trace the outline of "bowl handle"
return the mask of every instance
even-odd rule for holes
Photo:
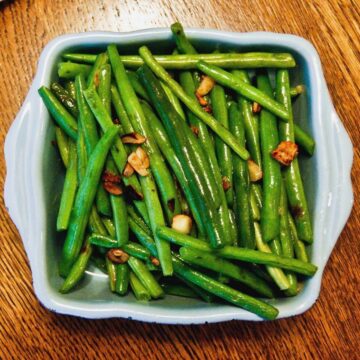
[[[19,231],[26,250],[28,254],[27,243],[28,236],[27,232],[26,197],[25,180],[24,172],[26,157],[26,145],[24,142],[25,137],[24,133],[29,122],[30,108],[30,101],[26,98],[19,112],[11,126],[6,137],[4,149],[6,168],[7,172],[4,189],[4,197],[5,205],[15,225]]]
[[[331,113],[331,121],[333,125],[335,143],[333,149],[340,149],[339,160],[337,167],[338,176],[337,181],[332,183],[330,189],[333,200],[331,204],[332,221],[331,236],[326,237],[329,238],[326,249],[324,249],[324,258],[327,261],[335,245],[335,244],[349,217],[352,209],[354,201],[351,178],[351,171],[353,160],[353,146],[350,138],[334,108],[332,106]]]

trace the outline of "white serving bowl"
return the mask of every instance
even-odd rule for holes
[[[234,306],[219,304],[207,304],[196,300],[168,296],[164,299],[147,303],[136,302],[132,295],[119,297],[108,291],[107,277],[93,269],[88,271],[78,290],[66,295],[59,294],[58,289],[62,281],[57,272],[57,262],[62,241],[55,230],[56,216],[64,174],[56,149],[50,144],[55,135],[51,119],[36,90],[42,85],[49,85],[56,77],[56,65],[64,51],[85,51],[104,49],[109,42],[118,44],[121,52],[136,52],[139,46],[145,44],[158,53],[172,50],[173,44],[170,29],[152,29],[126,33],[97,32],[65,35],[52,40],[44,49],[39,60],[37,73],[23,105],[10,129],[5,142],[5,153],[7,172],[5,187],[5,202],[11,217],[19,231],[29,259],[33,277],[34,289],[39,301],[47,308],[55,312],[89,318],[121,317],[156,323],[185,324],[216,322],[234,319],[243,320],[262,320],[257,316]],[[306,281],[303,291],[296,297],[270,301],[279,309],[279,318],[301,314],[312,306],[319,295],[324,268],[337,239],[349,216],[353,202],[352,186],[350,176],[353,155],[352,144],[333,107],[325,81],[318,54],[309,42],[297,36],[263,32],[249,33],[237,33],[213,30],[187,29],[188,36],[201,51],[211,51],[217,44],[226,49],[235,49],[239,51],[258,51],[291,52],[299,65],[290,72],[293,84],[304,83],[308,91],[297,100],[294,107],[295,117],[301,125],[311,132],[317,143],[315,154],[312,158],[301,158],[301,166],[314,227],[314,243],[312,247],[311,260],[319,268],[315,276]]]

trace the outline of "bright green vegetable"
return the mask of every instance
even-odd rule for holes
[[[259,264],[268,265],[310,276],[314,275],[317,270],[315,265],[294,259],[291,259],[265,252],[249,249],[231,246],[225,246],[224,248],[215,250],[210,247],[205,241],[191,237],[187,235],[181,234],[171,229],[164,227],[159,227],[156,232],[161,238],[177,245],[182,246],[188,246],[192,248],[213,253],[222,258],[230,259]],[[256,233],[260,233],[258,230]]]
[[[136,275],[142,284],[149,292],[152,298],[156,299],[164,296],[163,290],[156,280],[152,274],[147,268],[145,264],[140,260],[134,257],[130,256],[128,263],[131,269]]]
[[[184,123],[170,103],[160,84],[148,67],[144,66],[138,70],[140,80],[144,85],[158,113],[169,136],[172,145],[180,161],[186,176],[188,179],[191,191],[196,200],[196,202],[203,215],[203,220],[209,240],[213,247],[218,247],[223,246],[224,241],[224,237],[222,233],[222,229],[220,229],[218,219],[215,218],[215,212],[208,196],[208,192],[204,189],[204,182],[199,177],[199,169],[195,168],[196,163],[193,159],[194,151],[189,145],[184,127]]]
[[[294,124],[294,132],[295,142],[300,146],[306,151],[308,155],[312,156],[315,150],[315,142],[313,138],[306,132],[299,127],[298,125]]]
[[[129,281],[130,279],[130,285],[133,292],[135,296],[138,301],[148,301],[152,298],[148,290],[146,289],[138,278],[133,271],[131,271]]]
[[[244,126],[245,130],[246,144],[249,150],[252,160],[262,169],[262,163],[260,147],[259,128],[259,122],[257,118],[252,111],[252,103],[242,96],[238,96],[239,109],[242,111]],[[246,84],[250,85],[250,80],[247,72],[243,70],[235,70],[231,73],[237,78]]]
[[[63,248],[60,269],[61,276],[67,276],[80,251],[87,224],[90,214],[91,207],[95,198],[97,185],[100,179],[102,169],[104,165],[109,150],[118,132],[117,128],[114,126],[108,130],[101,139],[91,155],[86,169],[86,173],[77,193],[68,228],[67,234]]]
[[[203,61],[199,61],[197,65],[198,69],[202,71],[209,76],[222,85],[231,88],[244,97],[250,100],[258,103],[264,108],[275,114],[277,116],[282,120],[287,121],[289,120],[289,116],[288,112],[284,106],[265,94],[260,90],[251,85],[244,82],[240,80],[235,76],[228,72],[218,67],[209,64]]]
[[[68,166],[69,160],[70,142],[68,137],[65,133],[60,127],[56,126],[55,129],[55,137],[58,149],[59,149],[60,156],[65,167],[66,169]]]
[[[67,169],[62,193],[61,197],[59,210],[57,219],[57,223],[56,227],[58,231],[67,230],[73,205],[76,193],[78,183],[77,178],[77,153],[76,146],[71,140],[70,145],[70,156],[69,165]]]
[[[63,293],[67,293],[75,287],[83,277],[92,253],[92,247],[88,241],[86,241],[85,245],[80,254],[78,258],[73,265],[69,273],[64,282],[59,290],[59,292]]]
[[[236,154],[232,153],[232,157],[234,173],[234,178],[235,210],[236,222],[238,226],[239,242],[240,246],[248,248],[255,248],[254,233],[254,228],[250,204],[250,183],[247,162],[242,159]],[[236,104],[232,103],[229,109],[229,126],[230,130],[237,139],[240,145],[245,145],[245,135],[244,131],[243,120]]]
[[[58,75],[60,78],[67,79],[74,79],[77,75],[81,74],[85,76],[83,77],[88,77],[91,71],[91,67],[90,65],[80,64],[69,62],[62,62],[58,63]]]
[[[51,85],[51,90],[53,93],[66,109],[76,118],[77,118],[78,114],[78,110],[77,105],[75,99],[71,97],[69,93],[57,82],[53,82]]]
[[[130,275],[130,269],[128,265],[129,264],[117,264],[115,265],[116,271],[115,292],[120,295],[124,295],[127,293]]]
[[[262,301],[242,293],[227,286],[197,271],[191,269],[178,259],[173,257],[174,268],[175,272],[179,273],[188,280],[194,283],[198,286],[207,291],[235,305],[245,309],[267,319],[275,319],[278,313],[278,310],[272,306]]]
[[[233,165],[232,161],[231,150],[229,146],[225,143],[217,136],[215,138],[215,145],[216,153],[223,180],[225,178],[228,183],[230,187],[225,192],[227,203],[229,207],[233,206],[234,199],[233,184]],[[226,100],[225,93],[224,89],[219,85],[215,85],[211,92],[211,102],[214,116],[225,128],[229,128],[228,112]]]
[[[236,140],[228,130],[218,122],[209,114],[203,111],[203,110],[199,103],[186,93],[178,83],[174,80],[171,77],[161,66],[152,55],[147,47],[143,46],[138,50],[144,61],[157,76],[167,84],[174,93],[195,115],[207,125],[227,144],[240,156],[246,160],[249,156],[247,150],[237,144]]]
[[[104,53],[100,53],[96,58],[96,60],[91,69],[90,73],[88,74],[87,81],[87,87],[93,86],[98,87],[100,78],[100,73],[102,66],[108,63],[108,57],[106,52]]]
[[[297,158],[295,158],[288,167],[283,170],[285,181],[286,189],[290,206],[290,212],[294,218],[299,238],[308,243],[312,243],[313,237],[311,222],[304,189]],[[276,96],[279,102],[283,103],[289,114],[289,122],[286,124],[279,124],[279,130],[280,140],[295,142],[293,117],[290,92],[289,75],[287,70],[278,70],[276,77]]]
[[[71,139],[76,140],[77,138],[77,122],[73,117],[65,108],[49,89],[44,86],[41,86],[38,91],[43,100],[45,105],[55,121],[58,125]]]
[[[186,70],[195,69],[199,60],[203,60],[210,64],[230,69],[246,68],[250,69],[259,68],[293,68],[296,64],[292,55],[287,53],[247,52],[249,53],[220,53],[183,55],[185,54],[175,55],[156,55],[155,58],[157,62],[166,69]],[[144,63],[143,59],[139,56],[135,55],[120,56],[125,67],[133,68],[137,68],[143,65]],[[97,56],[86,54],[64,54],[63,57],[68,60],[81,62],[85,59],[89,62],[93,63]]]
[[[193,265],[197,265],[230,277],[248,286],[260,294],[269,298],[273,298],[274,294],[272,290],[263,279],[259,278],[250,271],[234,264],[227,260],[222,259],[214,255],[187,247],[182,247],[180,250],[180,255],[183,260]]]
[[[263,109],[260,114],[260,130],[261,148],[263,163],[263,205],[261,211],[261,228],[263,239],[266,242],[274,239],[279,235],[280,229],[280,225],[279,208],[280,204],[281,176],[280,165],[276,160],[272,158],[271,153],[277,146],[279,142],[276,117],[271,113],[265,109]],[[267,96],[271,97],[273,93],[267,73],[260,73],[257,77],[257,84],[259,89],[264,92]]]

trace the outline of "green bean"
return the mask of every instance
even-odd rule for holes
[[[181,118],[185,121],[186,121],[186,117],[183,109],[179,100],[174,94],[170,88],[163,82],[160,82],[160,83],[170,102]]]
[[[309,262],[309,260],[304,243],[298,238],[297,232],[294,220],[291,215],[291,214],[288,213],[288,219],[290,231],[291,239],[292,240],[296,258],[304,262]]]
[[[261,147],[263,162],[263,206],[261,210],[261,227],[263,239],[266,242],[274,239],[280,234],[280,220],[279,213],[281,184],[281,174],[280,165],[276,160],[272,158],[271,153],[277,146],[279,142],[277,127],[277,121],[275,116],[267,110],[263,109],[260,114],[260,129]],[[262,73],[257,75],[257,84],[259,89],[268,96],[272,96],[273,91],[267,74]]]
[[[239,240],[239,246],[250,248],[255,248],[254,233],[254,228],[252,216],[250,209],[250,182],[247,162],[243,160],[237,155],[233,154],[232,160],[233,162],[234,176],[235,210],[236,221],[238,226]],[[232,103],[229,109],[229,120],[230,130],[237,140],[240,145],[245,145],[245,138],[243,120],[236,104]]]
[[[208,252],[212,252],[216,255],[222,258],[230,259],[259,264],[268,265],[285,269],[309,276],[314,275],[317,269],[315,265],[298,260],[287,258],[270,253],[249,249],[231,246],[225,246],[225,248],[213,250],[205,241],[198,239],[179,233],[174,230],[164,227],[159,227],[156,231],[157,235],[165,240],[180,246],[187,246],[196,249]],[[256,233],[260,234],[259,228]]]
[[[82,54],[70,53],[61,54],[63,55],[61,56],[66,60],[82,63],[92,64],[95,63],[97,56],[96,54]]]
[[[68,93],[71,97],[73,99],[76,101],[76,95],[75,82],[70,80],[65,82],[65,88]]]
[[[110,90],[111,84],[111,68],[109,64],[104,64],[99,69],[98,76],[99,80],[98,87],[98,95],[110,117],[111,115],[111,94]],[[112,210],[115,205],[115,209],[119,210],[122,206],[123,209],[125,205],[123,198],[119,199],[118,197],[112,196],[112,200],[110,202],[110,197],[104,188],[100,182],[98,189],[96,197],[96,204],[98,211],[102,214],[106,216],[112,216]],[[111,171],[112,173],[116,173],[116,169],[114,166],[112,170],[109,169],[108,164],[105,171]],[[116,215],[114,215],[114,219],[117,219]],[[110,161],[108,159],[107,163]],[[125,213],[126,215],[126,208]]]
[[[115,239],[116,237],[116,231],[114,222],[109,218],[104,218],[106,217],[102,218],[102,222],[105,227],[107,232],[110,236],[110,237]],[[93,232],[95,232],[94,230]]]
[[[163,201],[167,209],[171,211],[169,204],[174,203],[174,210],[179,205],[176,196],[176,191],[170,174],[164,163],[161,167],[162,157],[156,144],[151,137],[151,132],[139,102],[133,89],[127,77],[125,69],[120,59],[117,49],[115,45],[108,45],[108,52],[119,93],[132,125],[137,131],[145,136],[148,140],[144,144],[149,153],[151,169],[157,181]],[[148,176],[140,177],[140,179],[149,216],[152,230],[154,231],[156,227],[164,225],[165,221],[154,179],[151,173]],[[158,253],[164,276],[172,275],[171,253],[168,244],[155,236]]]
[[[151,125],[152,131],[159,147],[172,169],[185,195],[190,207],[193,216],[196,223],[201,234],[204,234],[205,231],[201,216],[201,214],[189,187],[188,181],[186,177],[183,169],[181,164],[172,147],[169,139],[160,121],[157,117],[152,111],[150,107],[147,103],[143,102],[141,104],[145,115]]]
[[[157,257],[158,255],[156,245],[151,235],[148,233],[131,217],[130,219],[129,217],[129,226],[131,230],[135,235],[139,242],[150,252],[152,256]]]
[[[89,87],[95,85],[96,89],[98,87],[99,83],[100,72],[103,65],[107,64],[109,59],[107,53],[105,52],[106,53],[101,53],[96,57],[96,61],[95,62],[91,68],[91,70],[88,75],[87,82],[87,87]]]
[[[291,87],[290,90],[290,95],[292,98],[297,96],[305,92],[305,86],[303,85],[298,85],[294,87]]]
[[[262,209],[263,205],[263,200],[262,195],[263,197],[261,185],[259,184],[252,183],[251,186],[251,191],[254,195],[255,199],[256,197],[256,202],[259,209]]]
[[[120,95],[116,87],[116,85],[112,84],[111,89],[112,104],[113,104],[115,110],[122,127],[123,131],[122,135],[128,134],[134,132],[134,130],[124,106],[123,102],[120,97]]]
[[[60,156],[65,167],[66,168],[68,167],[69,161],[69,154],[70,142],[68,137],[65,133],[60,127],[56,126],[55,127],[55,135],[57,146],[59,150]]]
[[[113,263],[106,257],[106,266],[109,278],[109,282],[110,290],[113,292],[115,292],[116,282],[116,265]]]
[[[88,77],[91,71],[91,66],[89,65],[73,63],[74,62],[62,62],[58,63],[58,75],[60,78],[67,79],[74,79],[77,75],[81,74],[85,76],[83,77]]]
[[[232,243],[230,243],[234,246],[238,246],[238,231],[237,227],[235,214],[233,210],[229,209],[229,216],[230,234],[230,238],[232,239]]]
[[[85,144],[85,142],[84,133],[81,124],[79,124],[78,134],[78,138],[76,143],[77,153],[77,176],[79,185],[80,185],[84,178],[88,161],[88,156]]]
[[[134,272],[131,271],[129,281],[130,279],[130,285],[133,292],[135,296],[138,301],[149,301],[151,298],[151,296],[147,289],[144,287]]]
[[[139,51],[140,55],[143,57],[144,61],[159,78],[164,81],[179,99],[201,120],[207,125],[227,144],[240,156],[246,160],[249,156],[247,150],[237,144],[236,140],[228,130],[218,122],[209,114],[204,111],[198,102],[188,95],[186,93],[178,83],[174,80],[171,77],[161,66],[155,59],[146,46],[142,46]]]
[[[118,89],[133,128],[139,133],[145,136],[147,140],[143,145],[148,152],[151,170],[158,186],[160,194],[168,221],[170,224],[173,216],[179,212],[179,202],[176,195],[176,191],[173,179],[163,159],[158,147],[151,134],[151,130],[142,110],[141,106],[131,85],[128,78],[124,67],[121,61],[115,45],[110,45],[108,49],[110,60],[113,68]],[[152,177],[140,177],[140,181],[143,185],[154,187],[154,184],[150,184]],[[161,211],[159,207],[157,217],[159,221],[164,221]],[[153,201],[156,202],[157,194],[152,194]],[[151,213],[149,207],[147,212]],[[170,263],[169,258],[167,262]],[[169,257],[169,251],[167,251]]]
[[[167,295],[171,295],[176,296],[190,298],[195,298],[199,299],[199,297],[195,291],[188,287],[183,285],[177,284],[163,284],[162,287],[164,291]]]
[[[251,185],[250,186],[250,209],[252,217],[254,221],[260,221],[261,217],[260,209],[258,205],[257,199],[254,191]]]
[[[226,190],[225,194],[228,206],[232,208],[234,200],[233,181],[233,166],[232,161],[231,150],[217,135],[215,138],[215,145],[216,153],[219,165],[221,172],[222,178],[226,178],[230,185],[230,188]],[[226,128],[229,128],[228,113],[225,94],[224,90],[220,85],[215,85],[211,92],[211,100],[213,112],[214,117]]]
[[[240,80],[235,76],[228,72],[218,67],[208,64],[203,61],[199,61],[197,65],[198,69],[202,71],[207,75],[210,76],[221,85],[228,87],[236,91],[237,93],[250,100],[258,103],[264,108],[268,110],[281,119],[281,120],[288,121],[290,116],[288,112],[284,106],[275,100],[271,97],[265,94],[260,90],[255,87]]]
[[[55,121],[58,125],[71,139],[76,140],[77,136],[77,122],[73,117],[64,107],[57,99],[49,89],[44,86],[41,86],[38,91],[39,95],[41,96],[43,100],[45,105]]]
[[[199,171],[199,176],[206,185],[209,190],[208,195],[214,204],[214,209],[219,207],[221,202],[219,190],[219,187],[216,183],[216,175],[212,171],[210,164],[210,160],[208,161],[206,152],[202,149],[194,134],[185,123],[181,123],[182,128],[186,135],[190,146],[193,150],[193,160],[198,167],[203,167],[203,170]],[[174,95],[172,91],[165,84],[165,89],[168,89],[165,92],[170,102],[173,106],[176,111],[180,116],[185,121],[185,116],[182,111],[181,106],[178,100]],[[221,183],[221,176],[219,168],[218,173],[219,177],[218,182]],[[160,82],[161,86],[162,86],[164,90],[164,84]],[[216,158],[214,152],[214,156],[216,160]]]
[[[191,269],[178,259],[173,257],[174,268],[175,272],[180,273],[187,279],[207,291],[233,304],[267,319],[275,319],[278,314],[278,310],[272,306],[262,301],[242,293],[227,286],[197,271]]]
[[[78,75],[75,79],[75,84],[77,103],[79,110],[79,122],[81,125],[84,136],[87,151],[90,156],[97,143],[99,139],[97,128],[96,121],[84,97],[83,92],[86,88],[86,83],[85,79],[83,75]]]
[[[242,111],[243,117],[244,126],[245,130],[246,144],[249,149],[250,155],[251,157],[260,168],[262,168],[262,163],[260,146],[259,129],[259,122],[257,118],[252,111],[252,103],[242,96],[238,96],[239,109]],[[235,70],[231,73],[238,79],[247,84],[250,85],[250,80],[247,72],[243,70]]]
[[[96,194],[96,186],[100,179],[102,169],[104,165],[108,151],[118,133],[118,129],[114,126],[108,130],[100,140],[90,157],[84,178],[80,185],[79,189],[76,196],[74,206],[71,215],[67,234],[63,248],[60,266],[60,274],[65,277],[69,272],[72,265],[75,261],[80,251],[87,224],[90,214],[92,204]]]
[[[284,274],[283,270],[278,267],[271,266],[267,265],[266,267],[269,274],[273,279],[281,291],[282,290],[286,290],[290,288],[290,284],[288,279],[286,275]],[[271,253],[272,252],[269,246],[264,242],[263,242],[259,223],[255,223],[255,232],[256,246],[259,251],[266,253]],[[274,239],[272,242],[274,243]],[[273,256],[277,256],[279,255],[275,255]]]
[[[313,239],[312,227],[302,180],[297,157],[295,158],[288,167],[283,170],[288,198],[290,206],[290,212],[294,217],[299,238],[308,243],[312,243]],[[276,75],[276,97],[285,107],[290,115],[289,122],[286,124],[279,124],[279,130],[280,140],[295,142],[294,135],[293,117],[290,93],[289,75],[287,70],[279,70]]]
[[[115,288],[115,292],[120,295],[124,295],[127,293],[130,275],[130,269],[128,265],[129,264],[116,264],[116,275]]]
[[[83,93],[87,102],[89,105],[96,119],[99,123],[103,131],[105,131],[109,128],[114,126],[110,116],[107,112],[100,99],[96,92],[95,87],[91,87],[86,90]],[[120,138],[116,138],[114,145],[111,151],[112,156],[119,171],[122,175],[124,169],[127,162],[127,153],[123,144]],[[141,194],[141,189],[139,184],[135,175],[131,175],[133,176],[123,178],[125,185],[130,185],[134,187],[137,192]]]
[[[99,70],[99,78],[98,93],[101,100],[106,109],[110,116],[111,116],[111,66],[108,64],[104,64]]]
[[[269,298],[274,298],[274,293],[264,280],[255,275],[250,271],[234,264],[227,260],[222,259],[212,254],[189,248],[183,247],[179,251],[182,259],[191,265],[197,265],[222,274],[234,279],[246,285],[260,294]]]
[[[127,75],[132,86],[137,95],[141,98],[147,101],[151,101],[150,100],[146,91],[142,84],[140,82],[136,73],[137,72],[131,71],[127,71]]]
[[[76,261],[72,266],[68,274],[59,291],[59,292],[64,294],[67,293],[76,286],[83,277],[92,253],[92,247],[88,241],[86,241],[85,245]]]
[[[186,54],[174,55],[156,55],[155,58],[165,69],[187,70],[196,69],[198,61],[201,60],[205,61],[210,64],[219,66],[223,68],[233,69],[246,68],[250,69],[259,68],[293,68],[296,64],[292,55],[287,53],[249,52],[247,53],[224,53],[196,54],[190,55]],[[125,67],[133,68],[137,68],[143,65],[144,63],[143,59],[139,56],[133,55],[127,55],[125,56],[121,56],[121,60]],[[74,61],[85,62],[84,59],[87,59],[89,63],[93,63],[97,56],[86,54],[65,54],[62,56],[66,59]]]
[[[151,227],[150,223],[145,222],[145,220],[140,216],[138,214],[135,210],[135,208],[130,204],[127,206],[128,214],[136,223],[137,224],[150,236],[152,235],[152,232],[150,228]]]
[[[224,232],[234,235],[231,231],[227,232],[230,228],[230,217],[227,205],[227,199],[222,184],[223,180],[218,163],[211,138],[206,125],[199,120],[192,112],[188,110],[188,117],[191,125],[199,130],[198,136],[198,140],[203,152],[207,157],[202,162],[205,166],[208,162],[209,170],[204,169],[204,173],[214,174],[213,175],[215,182],[213,185],[210,177],[209,188],[212,189],[210,193],[215,195],[218,189],[220,200],[220,205],[217,216],[219,217],[220,224],[225,231]],[[187,94],[195,100],[195,85],[191,73],[187,72],[182,72],[180,75],[180,82]],[[200,150],[196,151],[197,142],[195,138],[190,144],[191,148],[195,148],[195,153],[200,153]],[[229,243],[234,243],[236,239],[228,235],[225,240]],[[189,133],[188,137],[189,141],[195,137]],[[231,182],[231,177],[227,179]],[[227,191],[232,192],[232,188]]]
[[[152,298],[158,298],[163,297],[164,293],[163,290],[154,277],[143,262],[139,260],[134,257],[130,256],[128,263],[131,269],[136,275],[139,279],[143,286],[147,289],[150,294]]]
[[[184,32],[182,25],[178,22],[175,23],[170,26],[177,48],[181,54],[196,54],[197,52],[187,38]]]
[[[76,118],[78,117],[78,110],[76,102],[62,86],[58,83],[54,81],[51,85],[51,90],[52,92],[67,110]]]
[[[56,225],[57,231],[66,230],[68,227],[70,216],[74,201],[78,184],[77,179],[77,155],[76,146],[72,141],[70,144],[70,156],[69,165],[67,169],[62,193],[61,197],[59,210],[57,218],[57,223]]]
[[[315,142],[313,138],[308,133],[303,130],[296,124],[294,124],[294,132],[295,142],[299,145],[311,156],[313,155],[315,148]]]
[[[281,242],[280,242],[279,238],[276,238],[268,242],[268,244],[271,250],[271,252],[277,255],[281,256],[282,254]]]
[[[199,169],[194,167],[195,163],[193,160],[193,150],[189,145],[185,131],[184,123],[183,122],[168,100],[160,84],[148,67],[143,66],[139,71],[139,77],[147,90],[168,134],[177,156],[183,167],[186,176],[189,182],[189,186],[199,208],[203,215],[203,222],[206,227],[206,231],[210,242],[215,248],[223,245],[224,238],[217,219],[215,219],[215,213],[213,209],[213,204],[211,203],[206,191],[203,186],[203,179],[199,179]]]

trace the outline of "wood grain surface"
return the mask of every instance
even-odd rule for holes
[[[215,359],[359,359],[360,284],[359,201],[355,195],[355,205],[351,217],[342,233],[325,270],[320,298],[311,310],[298,317],[274,322],[254,323],[235,321],[203,326],[162,326],[116,319],[92,321],[56,315],[43,308],[33,294],[31,274],[21,240],[1,201],[0,227],[0,359],[122,358]],[[35,72],[39,54],[47,42],[60,34],[95,30],[126,31],[152,27],[167,26],[179,18],[187,27],[203,27],[239,31],[261,30],[297,34],[310,40],[319,52],[334,105],[354,143],[355,159],[352,176],[356,196],[360,188],[359,138],[360,80],[360,9],[358,1],[333,0],[303,1],[260,0],[256,1],[136,0],[119,1],[71,0],[52,1],[42,0],[19,0],[0,3],[0,135],[2,145],[7,132],[27,93]],[[2,189],[6,172],[1,145],[0,178]]]

